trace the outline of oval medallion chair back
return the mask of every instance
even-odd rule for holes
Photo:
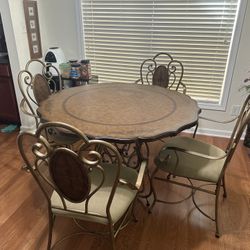
[[[150,58],[143,61],[140,67],[140,79],[137,80],[136,83],[151,85],[156,85],[174,90],[179,91],[185,94],[186,92],[186,85],[182,82],[184,71],[183,64],[179,61],[174,59],[169,53],[165,53],[161,52],[156,54],[153,58]]]
[[[52,232],[55,216],[62,216],[72,218],[79,227],[83,230],[88,231],[87,225],[83,227],[80,223],[85,221],[103,225],[102,233],[97,231],[93,231],[93,225],[89,230],[90,232],[109,236],[111,243],[112,249],[116,249],[114,239],[117,234],[131,219],[133,214],[132,212],[136,198],[142,183],[142,179],[147,163],[143,161],[138,172],[133,169],[122,165],[122,159],[117,149],[111,144],[107,142],[99,140],[90,140],[79,130],[67,124],[55,122],[41,124],[35,133],[23,132],[18,137],[18,144],[20,152],[28,168],[41,189],[47,201],[49,216],[49,224],[48,249],[51,249],[52,237]],[[76,135],[79,139],[78,143],[79,147],[74,151],[63,146],[53,147],[47,139],[43,135],[47,128],[62,129]],[[108,152],[112,157],[112,162],[106,163],[104,155]],[[70,238],[67,236],[61,240],[57,241],[53,245],[58,245],[64,240]]]
[[[246,127],[250,122],[250,93],[243,104],[228,144],[225,150],[222,149],[214,145],[183,136],[177,136],[168,140],[155,159],[156,167],[151,176],[151,185],[153,189],[154,197],[154,201],[151,207],[151,210],[156,203],[157,202],[172,203],[158,198],[160,194],[157,194],[163,190],[157,190],[155,186],[155,181],[162,181],[187,187],[192,189],[191,196],[194,204],[201,213],[212,220],[216,222],[216,236],[220,237],[219,220],[219,197],[221,186],[223,187],[224,193],[224,197],[226,197],[225,173],[231,159],[239,142],[243,132]],[[198,206],[195,199],[195,192],[198,190],[215,195],[215,213],[214,217],[209,215]],[[208,188],[203,184],[214,185],[214,191]],[[168,173],[168,177],[164,179],[160,173]],[[188,180],[189,184],[183,182],[183,178]]]

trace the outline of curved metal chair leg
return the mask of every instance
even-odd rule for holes
[[[197,130],[198,130],[199,123],[197,122],[194,132],[192,138],[195,138]]]
[[[167,176],[168,181],[170,179],[172,174],[170,172]]]
[[[218,186],[217,184],[216,191],[215,207],[215,215],[216,231],[215,235],[218,239],[221,235],[220,236],[219,220],[219,213],[218,209],[219,203],[218,205],[219,201],[219,197],[220,189],[221,184],[219,184]]]
[[[110,249],[115,250],[115,243],[114,230],[113,226],[110,222],[109,226],[110,228],[110,232],[111,246],[112,248]]]
[[[134,222],[138,222],[138,220],[135,214],[135,210],[134,207],[135,203],[134,202],[132,209],[132,215]]]
[[[151,192],[150,196],[153,192],[153,201],[151,205],[148,210],[148,213],[152,213],[152,210],[157,200],[157,197],[155,189],[153,185],[153,179],[158,169],[159,168],[155,168],[155,169],[152,174],[150,180]]]
[[[227,196],[226,186],[225,179],[225,175],[223,175],[222,183],[223,185],[223,192],[224,190],[223,197],[226,198]]]
[[[30,173],[30,171],[27,166],[27,164],[26,166],[25,164],[21,166],[21,170],[23,170],[27,172],[28,173]]]
[[[48,240],[47,249],[49,250],[51,249],[52,235],[54,221],[55,217],[53,215],[50,210],[50,207],[49,210],[49,216],[48,214],[49,218],[49,227]]]

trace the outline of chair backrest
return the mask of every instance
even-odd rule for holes
[[[56,122],[49,122],[41,124],[35,133],[27,132],[22,132],[18,137],[18,144],[20,152],[28,168],[43,192],[50,206],[50,199],[52,192],[58,196],[62,204],[65,211],[70,210],[66,203],[69,201],[75,203],[79,203],[84,202],[84,213],[93,216],[99,216],[96,214],[91,214],[88,209],[92,199],[105,184],[105,179],[111,176],[106,177],[101,163],[104,161],[102,151],[109,152],[112,156],[112,172],[114,176],[113,186],[107,187],[109,191],[109,195],[107,200],[106,209],[107,214],[109,214],[110,209],[117,186],[118,186],[122,159],[117,149],[111,144],[107,142],[99,140],[90,140],[79,130],[67,124]],[[79,137],[78,146],[78,150],[73,151],[65,147],[53,147],[49,142],[44,135],[48,128],[51,129],[69,131],[69,133],[74,134]],[[90,175],[97,177],[94,182]]]
[[[44,76],[40,74],[36,74],[34,77],[33,84],[33,92],[35,100],[38,106],[39,106],[41,102],[47,99],[51,94],[51,92],[50,87],[47,80]]]
[[[57,68],[50,64],[46,64],[39,60],[35,59],[27,62],[25,69],[19,72],[18,77],[18,82],[20,90],[22,94],[23,98],[20,104],[20,107],[23,113],[24,113],[35,118],[36,126],[38,128],[39,120],[39,116],[36,111],[37,107],[40,103],[42,101],[48,98],[49,95],[57,92],[62,89],[62,82],[60,74]],[[52,72],[53,70],[53,76]]]
[[[182,90],[185,94],[186,90],[186,86],[182,82],[184,72],[184,68],[181,62],[173,58],[170,54],[166,53],[158,53],[152,58],[144,60],[141,65],[140,70],[140,80],[142,84],[149,84],[156,85],[167,88],[175,90]]]
[[[237,146],[246,127],[250,122],[250,95],[249,93],[245,101],[242,106],[241,110],[235,125],[233,131],[226,149],[227,157],[224,168],[224,171],[226,167],[228,162],[230,161]]]

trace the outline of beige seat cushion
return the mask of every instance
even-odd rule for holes
[[[63,206],[60,198],[58,194],[54,191],[51,198],[52,210],[54,214],[77,218],[79,219],[107,224],[108,223],[106,210],[106,206],[115,177],[116,170],[112,164],[104,164],[103,167],[106,175],[104,184],[100,190],[90,199],[88,208],[90,213],[84,215],[85,209],[85,201],[80,203],[73,203],[65,200],[67,207],[69,211],[63,210]],[[110,211],[112,219],[114,223],[118,221],[125,213],[135,198],[137,191],[131,189],[124,185],[118,185],[115,194],[111,207]],[[120,177],[128,181],[133,184],[135,184],[137,178],[137,174],[136,170],[123,166],[121,169]],[[92,182],[91,187],[92,191],[100,182],[101,178],[100,172],[94,170],[91,174],[91,180]],[[101,217],[94,216],[92,215],[98,215]]]
[[[177,176],[186,177],[193,179],[212,182],[215,183],[218,181],[220,174],[225,162],[225,158],[218,160],[211,160],[207,159],[197,156],[191,155],[181,152],[166,150],[162,149],[159,154],[155,159],[155,164],[160,168],[165,171]],[[180,137],[171,138],[166,142],[166,146],[171,147],[176,147],[191,151],[193,151],[211,156],[218,157],[225,155],[224,151],[217,147],[191,138],[178,136]],[[171,154],[171,158],[167,162],[163,160],[169,152]]]

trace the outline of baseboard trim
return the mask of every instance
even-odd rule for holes
[[[209,136],[219,137],[226,138],[230,138],[232,133],[232,131],[220,130],[205,128],[198,128],[197,132],[195,133],[197,134]],[[192,128],[188,130],[186,130],[184,131],[188,133],[192,133],[194,132],[194,128]],[[241,140],[243,140],[245,136],[245,131],[242,135]]]
[[[22,126],[24,125],[20,126],[20,132],[35,132],[36,130],[36,126],[35,125],[33,126]]]

